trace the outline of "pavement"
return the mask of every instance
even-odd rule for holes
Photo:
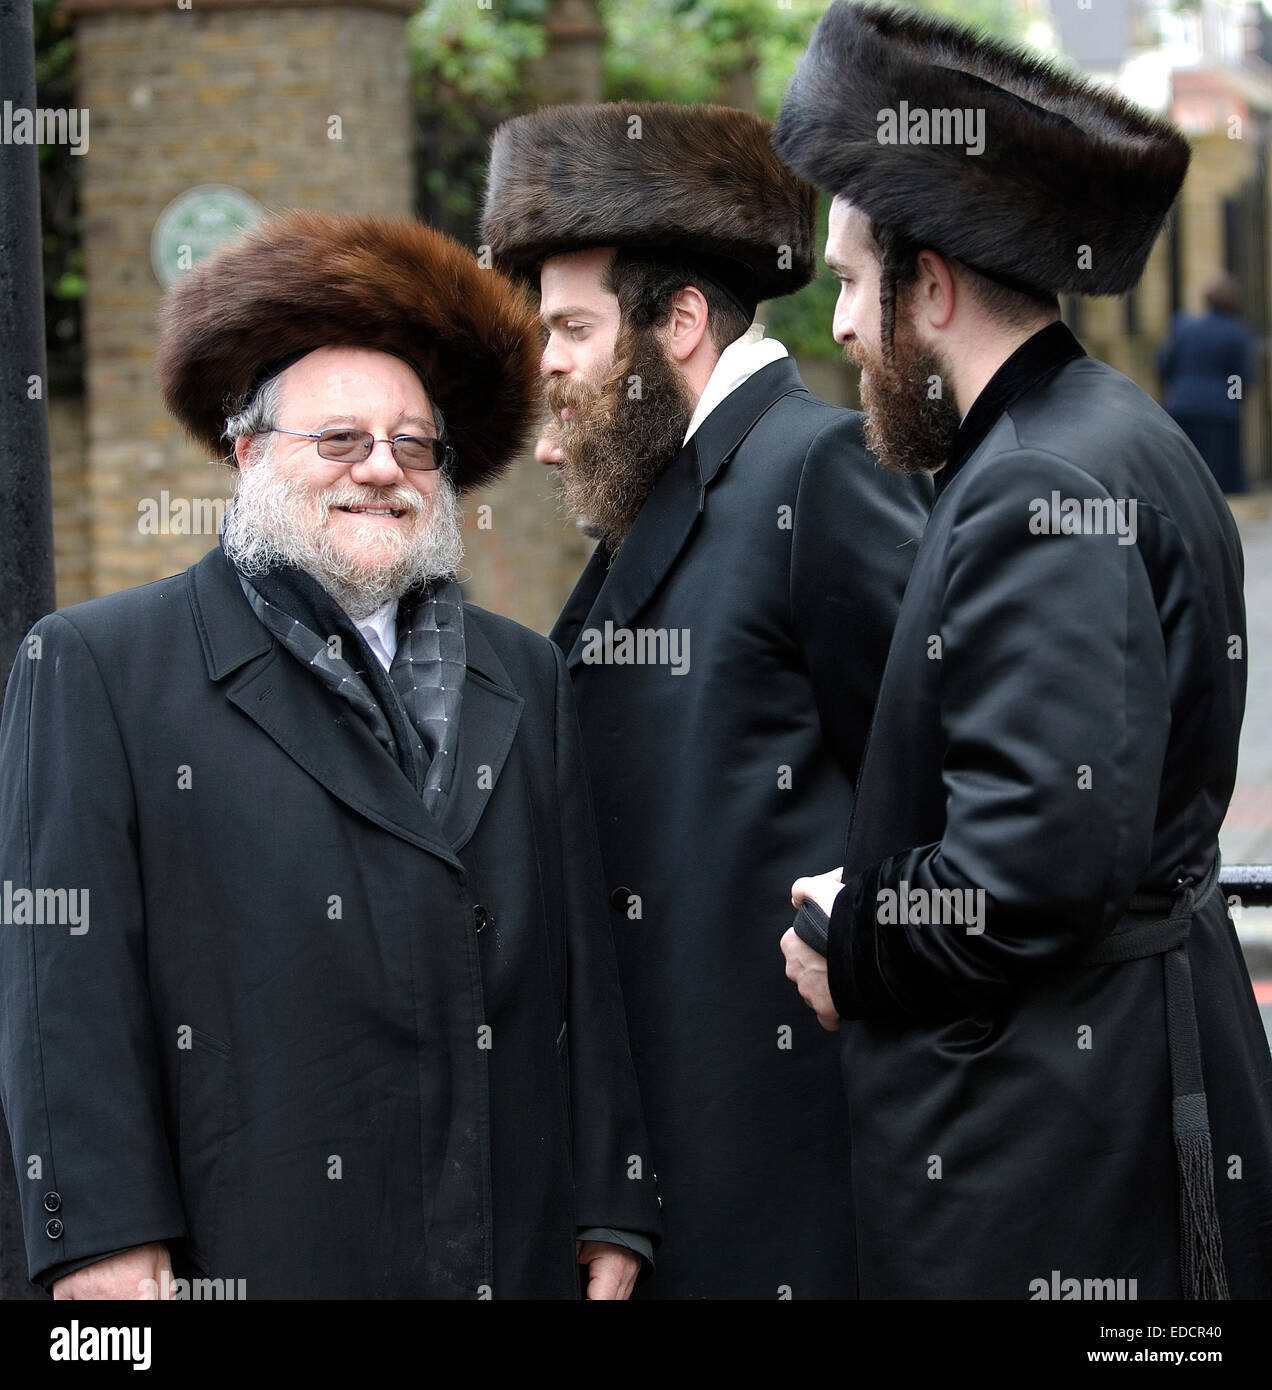
[[[1245,553],[1248,648],[1247,705],[1240,742],[1237,783],[1219,839],[1223,863],[1272,864],[1272,493],[1261,493],[1229,500],[1240,530]],[[1236,906],[1230,910],[1245,953],[1264,1023],[1272,1042],[1272,909]]]

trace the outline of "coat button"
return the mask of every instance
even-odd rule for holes
[[[481,934],[490,919],[486,908],[479,903],[474,905],[473,910],[476,931]]]
[[[54,1240],[58,1239],[62,1236],[64,1227],[62,1221],[55,1217],[46,1222],[46,1234],[49,1238]]]
[[[620,886],[613,889],[610,895],[610,903],[613,908],[620,911],[626,911],[631,893],[630,889],[624,886]]]
[[[44,1195],[43,1202],[44,1208],[51,1213],[59,1210],[61,1203],[60,1193],[55,1192],[50,1192]]]

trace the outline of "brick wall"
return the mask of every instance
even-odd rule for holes
[[[85,470],[84,403],[79,396],[57,396],[48,401],[50,460],[54,530],[54,556],[57,606],[62,607],[94,597],[90,541],[90,502]]]
[[[78,104],[90,112],[91,144],[83,159],[81,196],[86,264],[85,482],[82,499],[60,488],[57,511],[59,600],[114,591],[183,569],[214,544],[214,536],[142,535],[137,504],[145,498],[226,496],[232,487],[226,470],[205,458],[164,411],[153,376],[155,314],[162,291],[150,264],[150,239],[158,215],[175,196],[200,183],[236,185],[268,208],[300,206],[388,215],[410,213],[413,204],[411,137],[413,119],[402,9],[381,3],[237,5],[200,0],[189,10],[128,0],[112,5],[73,0],[66,8],[76,21]],[[329,139],[329,117],[341,117],[341,140]]]

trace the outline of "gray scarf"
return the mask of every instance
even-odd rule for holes
[[[397,651],[387,674],[347,613],[310,575],[293,567],[280,567],[263,576],[239,577],[244,593],[261,623],[334,694],[351,705],[408,777],[431,813],[439,815],[452,780],[457,747],[466,661],[461,593],[453,574],[403,596],[397,609]]]

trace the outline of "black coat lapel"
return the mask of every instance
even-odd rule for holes
[[[569,657],[578,658],[573,650],[578,637],[595,603],[609,570],[611,553],[606,543],[601,542],[594,549],[550,632],[550,639]]]
[[[467,674],[463,694],[456,767],[441,812],[441,826],[446,838],[456,851],[461,850],[473,834],[497,782],[517,732],[524,701],[516,692],[504,667],[482,627],[482,611],[466,604],[464,609]]]
[[[651,599],[690,536],[705,505],[707,490],[759,419],[780,398],[805,389],[793,359],[786,357],[767,365],[730,393],[706,418],[657,483],[608,569],[609,551],[603,543],[597,547],[553,629],[552,638],[565,653],[571,670],[582,661],[585,631],[603,631],[607,620],[617,628],[628,626]]]
[[[189,571],[191,601],[211,680],[227,680],[225,696],[280,746],[294,761],[347,806],[383,828],[457,866],[458,859],[406,776],[352,709],[344,709],[275,640],[256,618],[224,554],[217,548]]]
[[[566,655],[571,669],[582,660],[583,634],[592,629],[602,630],[607,619],[617,627],[625,627],[649,600],[695,526],[701,510],[702,492],[695,439],[690,440],[659,480],[605,575],[587,616],[574,635]],[[604,565],[609,553],[602,544],[589,562],[589,567]]]

